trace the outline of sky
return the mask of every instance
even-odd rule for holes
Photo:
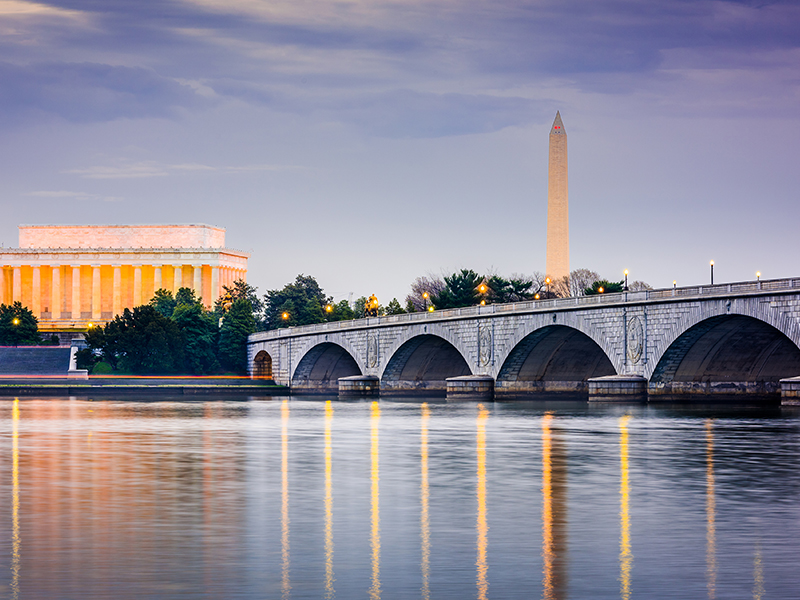
[[[737,0],[163,0],[0,0],[0,244],[17,247],[19,224],[111,224],[204,223],[226,228],[228,247],[251,252],[248,280],[262,292],[283,287],[301,273],[313,276],[335,301],[375,293],[385,305],[393,296],[403,301],[414,278],[470,268],[481,273],[528,274],[545,269],[548,133],[559,110],[569,139],[570,268],[590,268],[609,280],[621,280],[623,271],[656,287],[708,283],[710,259],[715,261],[715,282],[800,276],[800,2]]]

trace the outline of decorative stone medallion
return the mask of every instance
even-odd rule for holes
[[[628,358],[632,364],[637,364],[640,360],[642,355],[644,335],[642,323],[638,316],[634,315],[628,319],[627,330],[627,346]]]
[[[482,367],[488,365],[491,359],[492,349],[492,339],[490,326],[481,326],[479,329],[479,337],[478,341],[479,351],[479,362]]]
[[[366,357],[366,363],[369,368],[375,368],[378,364],[378,344],[376,336],[373,334],[367,334]]]

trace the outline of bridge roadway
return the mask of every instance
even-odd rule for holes
[[[537,392],[566,392],[588,394],[594,401],[646,396],[651,400],[749,394],[784,395],[785,404],[800,394],[800,380],[780,381],[800,376],[800,278],[792,278],[499,304],[326,323],[254,333],[248,339],[248,357],[253,378],[272,378],[300,393],[348,391],[352,392],[480,394],[501,397],[524,397]]]

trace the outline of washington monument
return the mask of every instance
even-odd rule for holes
[[[568,209],[567,136],[559,112],[557,112],[549,137],[548,201],[547,230],[546,274],[552,281],[556,282],[569,275],[569,234]]]

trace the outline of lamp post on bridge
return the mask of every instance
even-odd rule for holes
[[[710,271],[711,285],[714,285],[714,262],[712,259],[710,262]]]
[[[629,292],[628,283],[628,276],[629,272],[626,268],[624,271],[624,275],[625,277],[623,291],[627,292],[628,290]]]

